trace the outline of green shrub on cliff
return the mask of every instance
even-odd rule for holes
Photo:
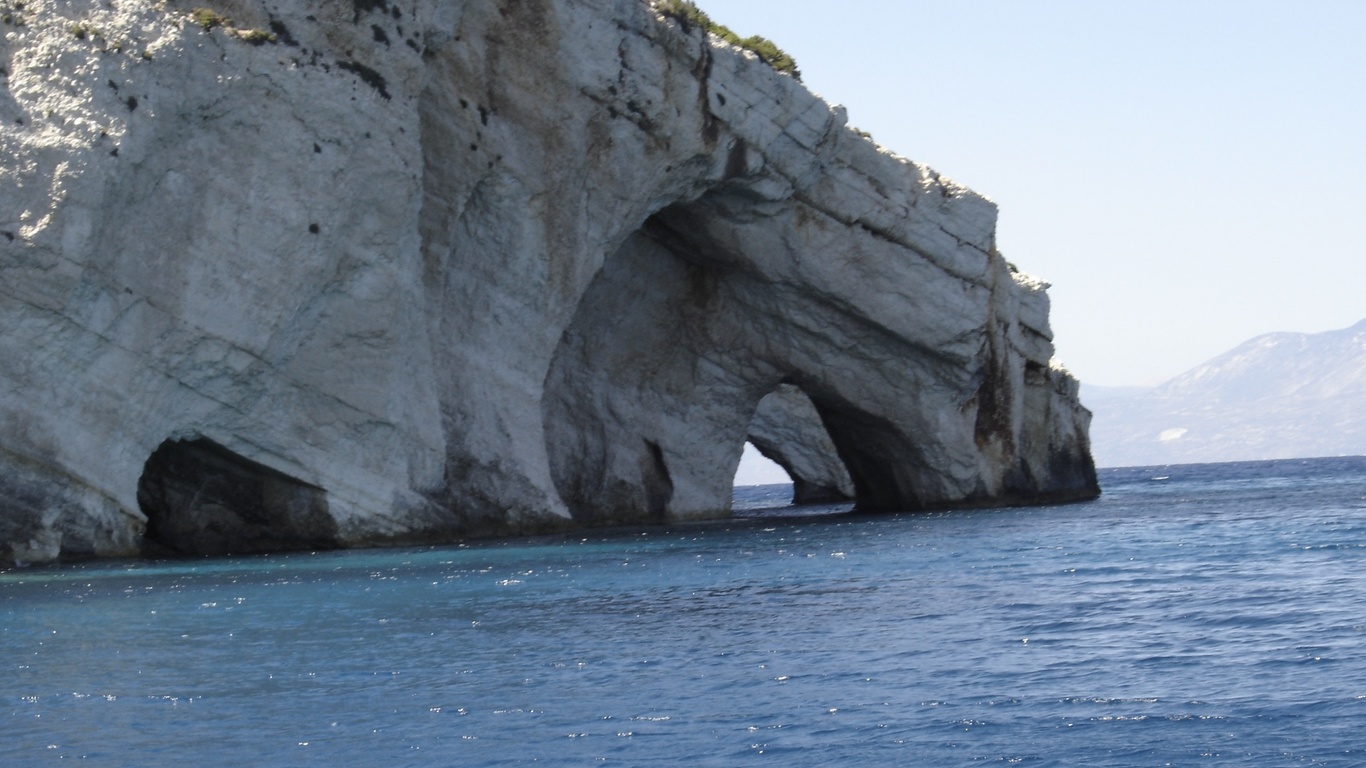
[[[101,33],[94,27],[87,23],[80,23],[71,25],[68,30],[72,36],[79,40],[93,39],[98,37],[102,37]]]
[[[238,38],[251,44],[259,46],[268,43],[276,43],[278,39],[277,35],[262,29],[249,29],[236,32]]]
[[[212,9],[204,7],[196,7],[191,10],[190,14],[193,21],[206,30],[209,30],[219,26],[228,26],[232,22],[229,18]]]
[[[719,37],[726,42],[753,52],[763,61],[778,71],[789,74],[798,80],[802,79],[794,58],[780,49],[772,40],[756,35],[743,38],[724,25],[715,22],[691,0],[661,0],[656,3],[656,8],[661,14],[676,19],[687,29],[695,26]]]

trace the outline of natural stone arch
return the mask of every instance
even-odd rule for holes
[[[730,480],[744,439],[748,418],[764,389],[751,384],[751,378],[776,379],[778,374],[761,363],[748,370],[706,357],[714,348],[712,326],[726,315],[719,288],[725,271],[679,257],[650,236],[648,222],[609,257],[583,298],[556,351],[546,379],[543,412],[551,474],[560,495],[577,521],[598,523],[712,517],[729,510]]]
[[[646,220],[604,264],[583,297],[556,350],[544,387],[543,413],[552,479],[575,519],[594,522],[712,517],[729,511],[731,480],[759,401],[785,381],[809,393],[837,455],[850,467],[842,488],[868,509],[921,508],[920,476],[934,471],[917,436],[928,432],[898,391],[871,398],[859,382],[876,377],[868,362],[841,350],[864,342],[880,356],[894,358],[907,352],[900,338],[861,339],[880,332],[821,294],[805,290],[784,271],[781,255],[763,244],[728,239],[729,229],[753,227],[777,237],[792,232],[799,218],[810,215],[789,201],[769,200],[739,182],[721,185],[699,199],[669,205]],[[909,423],[892,423],[879,410],[910,414]],[[932,486],[927,497],[948,494]],[[914,385],[914,370],[904,378]]]
[[[793,504],[825,503],[853,500],[855,493],[853,482],[813,403],[800,388],[784,382],[762,398],[748,427],[747,440],[764,456],[779,465],[793,481]]]
[[[867,510],[920,509],[969,496],[979,477],[947,477],[942,468],[955,464],[960,470],[979,458],[969,423],[944,421],[944,410],[956,414],[974,392],[984,331],[973,318],[910,303],[907,295],[923,290],[914,280],[936,270],[885,237],[862,227],[853,228],[798,199],[768,197],[776,187],[761,177],[728,182],[695,200],[666,207],[650,218],[642,231],[677,259],[705,267],[717,278],[707,360],[726,360],[733,370],[743,371],[750,401],[746,422],[762,398],[781,383],[792,384],[808,396],[850,477],[858,507]],[[926,322],[928,333],[951,333],[970,341],[954,350],[930,346],[913,321],[926,314],[965,327],[946,331]],[[899,310],[906,328],[892,328],[873,316]],[[988,291],[978,292],[985,310]],[[904,274],[906,263],[921,273]]]
[[[164,441],[147,461],[136,492],[139,506],[148,519],[143,549],[150,554],[218,555],[335,548],[339,545],[337,524],[329,513],[326,491],[246,458],[206,438]]]

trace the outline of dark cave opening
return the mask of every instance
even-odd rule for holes
[[[166,441],[148,458],[138,484],[137,497],[139,506],[148,519],[143,548],[148,556],[246,554],[336,548],[338,544],[337,525],[328,511],[327,495],[324,490],[247,459],[208,439]]]

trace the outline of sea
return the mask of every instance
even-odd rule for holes
[[[1101,470],[1102,498],[1075,505],[858,516],[843,507],[789,508],[787,486],[737,489],[737,517],[724,522],[590,531],[566,536],[473,542],[463,546],[169,561],[106,561],[0,572],[0,767],[80,763],[108,766],[832,766],[1366,766],[1366,457]]]

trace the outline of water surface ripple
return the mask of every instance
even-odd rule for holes
[[[302,766],[705,765],[1358,766],[1366,761],[1366,458],[1103,471],[1104,498],[1082,505],[887,516],[788,517],[750,510],[748,519],[716,524],[485,543],[458,548],[372,551],[192,561],[100,563],[0,573],[0,766],[45,765],[63,759],[133,767],[158,763]]]

